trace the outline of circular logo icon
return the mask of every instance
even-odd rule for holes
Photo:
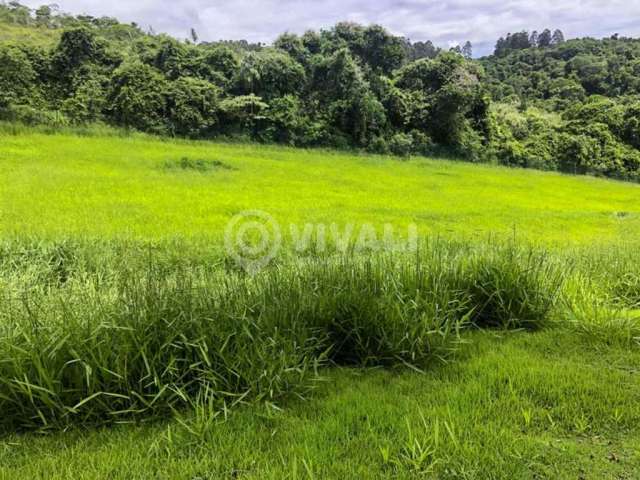
[[[237,264],[250,273],[255,273],[267,265],[277,254],[281,246],[282,238],[279,224],[267,213],[256,209],[239,213],[230,220],[225,229],[225,246],[227,254],[235,260]]]

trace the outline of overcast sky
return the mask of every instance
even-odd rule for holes
[[[168,33],[179,38],[187,38],[191,27],[195,28],[201,40],[244,39],[254,42],[270,43],[279,33],[286,31],[302,33],[306,30],[328,27],[339,21],[348,20],[365,24],[376,23],[383,25],[395,34],[402,35],[414,40],[431,40],[442,47],[451,46],[469,40],[474,44],[476,54],[489,53],[498,37],[514,31],[550,28],[561,28],[567,37],[595,36],[600,37],[616,34],[640,37],[640,0],[541,0],[531,1],[509,0],[266,0],[258,1],[238,0],[51,0],[59,5],[61,10],[75,14],[83,13],[95,16],[109,15],[126,22],[136,22],[146,30],[151,25],[155,31]],[[20,2],[33,7],[50,2],[24,0]]]

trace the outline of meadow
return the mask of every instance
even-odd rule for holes
[[[638,184],[424,158],[407,159],[245,144],[175,141],[116,131],[51,133],[4,124],[0,136],[0,411],[0,478],[632,478],[640,468],[640,380],[637,367],[640,356],[640,270],[635,237],[640,226]],[[293,252],[286,246],[263,271],[248,276],[225,252],[222,235],[231,217],[246,209],[267,211],[279,224],[416,224],[421,238],[418,252]]]
[[[0,142],[1,228],[6,235],[34,236],[51,239],[67,237],[161,239],[174,236],[191,239],[220,240],[230,217],[244,210],[264,210],[284,225],[310,222],[343,224],[371,222],[378,227],[388,222],[402,228],[414,221],[424,235],[482,239],[491,235],[559,245],[582,245],[636,240],[640,231],[640,186],[625,182],[418,157],[409,162],[390,157],[338,153],[325,150],[307,150],[252,145],[160,140],[139,135],[109,136],[48,135],[39,133],[11,134],[13,127],[5,126]],[[167,164],[185,159],[221,162],[230,168],[197,169],[167,168]]]

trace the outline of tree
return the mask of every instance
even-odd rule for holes
[[[21,4],[17,1],[11,1],[6,5],[8,5],[11,17],[14,23],[24,25],[28,25],[31,21],[31,9]]]
[[[191,73],[187,65],[188,51],[188,46],[170,37],[163,37],[152,61],[152,65],[167,76],[170,80],[175,80],[181,76]]]
[[[304,135],[308,120],[305,115],[303,103],[299,97],[292,95],[287,95],[272,100],[265,114],[267,121],[267,125],[264,129],[263,135],[265,140],[293,145],[305,143]]]
[[[230,83],[234,76],[239,66],[239,62],[238,55],[232,49],[227,46],[221,45],[217,45],[213,47],[206,47],[206,50],[201,55],[201,62],[210,69],[210,75],[208,79],[217,84],[221,74],[223,80],[223,84]]]
[[[356,144],[364,146],[382,127],[386,121],[384,108],[377,98],[373,94],[361,68],[346,47],[334,53],[331,57],[322,60],[314,66],[312,87],[317,94],[313,97],[325,106],[323,110],[329,120],[331,126],[346,134]]]
[[[199,137],[211,132],[218,122],[217,114],[219,107],[219,99],[220,89],[216,86],[205,80],[189,77],[182,77],[166,86],[166,112],[169,130],[172,134],[189,137]]]
[[[224,118],[223,124],[229,133],[236,133],[238,129],[243,133],[250,133],[255,136],[257,132],[256,131],[257,122],[263,118],[263,113],[270,107],[259,97],[252,94],[250,95],[237,96],[224,99],[220,104],[220,111]]]
[[[199,38],[195,28],[192,27],[190,31],[190,37],[194,44],[197,44],[198,42],[198,38]]]
[[[62,103],[61,109],[73,124],[87,124],[103,120],[103,115],[108,105],[106,92],[108,91],[109,82],[109,78],[105,75],[93,71],[91,74],[86,76],[75,88],[73,94]]]
[[[507,54],[508,52],[506,40],[504,37],[500,37],[497,41],[494,50],[494,55],[498,57],[501,57]]]
[[[274,47],[283,51],[290,55],[293,59],[302,64],[305,65],[310,54],[308,49],[301,38],[294,34],[288,33],[284,33],[277,38],[274,43]]]
[[[558,29],[554,31],[554,32],[551,39],[551,45],[559,45],[565,42],[564,33],[560,30]]]
[[[363,33],[361,57],[364,62],[370,66],[373,70],[386,75],[390,75],[395,70],[401,66],[405,62],[406,56],[404,48],[401,39],[393,36],[388,33],[386,29],[378,25],[373,25],[364,29]]]
[[[322,39],[320,35],[316,32],[311,30],[307,30],[303,35],[301,39],[303,46],[313,55],[321,53],[322,43]]]
[[[86,27],[80,27],[66,30],[62,34],[60,40],[53,52],[51,60],[52,73],[64,96],[72,95],[74,87],[83,82],[84,78],[90,75],[93,70],[98,69],[111,70],[118,61],[108,53],[103,40],[97,38],[94,32]]]
[[[467,41],[462,48],[462,55],[467,59],[471,59],[473,55],[473,49],[472,45],[470,41]]]
[[[47,27],[51,24],[52,16],[53,12],[51,6],[47,5],[43,5],[36,9],[35,12],[36,22],[39,26],[43,26]]]
[[[36,78],[36,73],[26,54],[16,47],[10,46],[0,46],[0,111],[6,109],[12,104],[28,104],[33,100],[33,96]]]
[[[289,94],[296,94],[300,92],[306,81],[306,76],[304,68],[286,53],[274,49],[261,52],[249,52],[242,60],[236,74],[235,83],[237,92],[242,95],[255,94],[267,100]]]
[[[413,61],[418,60],[422,58],[435,58],[439,52],[439,49],[435,47],[431,41],[424,42],[420,41],[415,43],[408,42],[406,47],[408,51],[407,57],[409,61]]]
[[[539,35],[538,40],[538,47],[541,48],[546,48],[550,46],[551,46],[552,40],[552,35],[550,29],[546,29]]]
[[[530,48],[531,46],[529,32],[524,31],[513,34],[507,34],[506,38],[502,37],[497,41],[494,53],[495,56],[501,57],[506,55],[513,50],[520,50]]]
[[[117,124],[142,130],[158,133],[166,132],[165,114],[166,110],[166,93],[168,84],[165,78],[155,68],[137,61],[129,63],[125,63],[115,71],[111,80],[111,90],[109,98],[111,117]]]
[[[435,60],[419,60],[407,65],[398,71],[395,80],[396,86],[410,93],[414,99],[410,125],[414,128],[427,133],[436,141],[449,145],[459,145],[464,136],[465,131],[471,128],[471,124],[479,127],[486,121],[487,109],[484,91],[480,83],[479,73],[473,64],[455,53],[440,54]]]

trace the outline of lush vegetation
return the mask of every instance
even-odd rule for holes
[[[563,32],[517,33],[498,40],[495,55],[476,61],[471,59],[471,43],[444,52],[429,42],[413,42],[391,35],[383,27],[341,23],[330,29],[298,35],[283,34],[270,46],[236,42],[199,43],[196,31],[187,42],[143,31],[135,25],[124,25],[111,18],[75,17],[43,8],[33,11],[14,2],[0,7],[0,21],[17,31],[16,42],[4,41],[0,46],[0,119],[59,126],[105,123],[152,133],[193,138],[235,137],[300,146],[355,148],[404,156],[448,152],[475,161],[639,180],[640,165],[639,138],[640,40],[624,38],[564,40]],[[25,30],[36,39],[50,34],[52,41],[22,42]]]
[[[455,345],[461,329],[469,326],[538,329],[548,319],[563,281],[560,272],[541,256],[508,248],[474,251],[438,243],[424,247],[418,257],[352,260],[330,258],[279,266],[254,276],[233,272],[184,253],[185,248],[168,249],[168,259],[145,253],[146,247],[128,249],[96,244],[87,252],[71,243],[50,245],[5,245],[2,249],[2,339],[0,346],[0,409],[4,412],[0,427],[8,430],[58,427],[73,423],[91,424],[165,415],[201,403],[214,409],[248,400],[275,402],[288,395],[305,395],[317,379],[317,369],[328,362],[345,365],[410,365],[422,369],[434,360],[446,358]]]
[[[632,472],[638,467],[637,394],[635,368],[639,336],[640,268],[632,239],[639,228],[637,184],[423,158],[403,161],[390,157],[250,145],[166,140],[107,129],[49,133],[6,124],[0,137],[0,179],[3,240],[0,249],[0,345],[1,469],[7,476],[105,476],[218,477],[407,477],[430,473],[442,478],[510,478],[535,474],[570,478],[586,468],[605,476]],[[221,246],[221,231],[234,214],[247,208],[265,209],[282,224],[386,222],[400,227],[416,221],[420,232],[434,234],[416,254],[295,251],[289,242],[271,266],[253,277],[245,274]],[[109,425],[109,429],[84,432],[79,426]],[[49,432],[44,439],[36,439],[25,431]]]
[[[110,19],[67,15],[50,6],[31,10],[13,1],[0,7],[0,299],[0,478],[496,478],[633,478],[640,469],[640,355],[639,185],[565,174],[580,173],[639,180],[639,40],[623,38],[565,40],[561,32],[515,33],[498,40],[495,55],[473,61],[469,44],[444,52],[427,42],[412,42],[389,34],[381,27],[346,24],[300,36],[284,34],[271,46],[234,42],[180,41]],[[264,210],[282,227],[282,248],[261,272],[245,271],[224,245],[223,233],[230,219],[243,210]],[[402,236],[413,223],[421,237],[416,253],[355,247],[360,227],[373,224],[375,237],[390,225]],[[301,226],[327,226],[328,242],[299,245]],[[457,159],[557,171],[537,172],[451,161]],[[349,148],[349,153],[292,146]]]
[[[494,99],[507,104],[496,107],[495,155],[505,164],[619,177],[637,180],[640,161],[638,136],[640,132],[640,40],[615,36],[604,40],[580,39],[564,41],[559,32],[549,43],[550,33],[545,34],[543,43],[536,33],[520,32],[497,43],[495,55],[481,60],[487,75],[487,83]]]

